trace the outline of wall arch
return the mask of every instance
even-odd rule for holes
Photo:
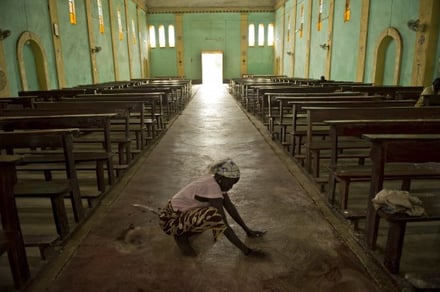
[[[26,73],[26,64],[24,58],[24,45],[30,46],[33,55],[35,60],[35,64],[36,68],[31,68],[36,70],[39,88],[41,90],[49,90],[49,81],[47,67],[47,58],[45,53],[41,42],[37,35],[31,32],[26,31],[21,34],[17,43],[17,58],[19,67],[20,79],[23,91],[28,90],[29,86]]]
[[[386,51],[392,41],[395,43],[395,54],[393,76],[393,81],[394,85],[398,85],[400,80],[400,73],[402,53],[402,44],[403,44],[401,36],[397,29],[390,27],[382,32],[378,39],[375,50],[374,62],[373,71],[373,76],[372,80],[375,85],[380,85],[383,83],[386,60]]]

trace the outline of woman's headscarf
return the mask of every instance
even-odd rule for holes
[[[213,175],[217,174],[228,178],[239,178],[240,176],[240,171],[238,167],[232,159],[228,158],[224,158],[226,159],[219,160],[214,162],[208,166],[208,171]]]

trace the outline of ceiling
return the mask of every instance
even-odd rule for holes
[[[274,7],[277,1],[277,0],[218,0],[155,0],[143,0],[148,9],[167,8],[191,8],[195,9],[200,8],[236,8],[238,7],[243,8]]]

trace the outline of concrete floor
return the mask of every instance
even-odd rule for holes
[[[182,114],[177,118],[156,146],[143,155],[132,169],[106,197],[95,213],[67,243],[62,253],[41,273],[28,290],[33,291],[195,291],[253,291],[399,291],[393,282],[371,256],[365,253],[355,240],[350,227],[343,223],[327,208],[316,187],[312,186],[299,168],[277,147],[266,136],[262,128],[243,112],[224,86],[206,88],[202,86],[194,86],[194,97]],[[227,156],[233,158],[240,167],[242,176],[230,193],[241,215],[251,228],[268,231],[263,238],[249,240],[235,222],[230,221],[232,227],[249,246],[262,249],[270,255],[264,259],[247,258],[224,237],[215,244],[209,232],[194,238],[192,243],[199,255],[195,258],[182,257],[172,238],[163,233],[154,214],[137,209],[131,205],[135,203],[145,204],[156,208],[165,206],[168,199],[184,185],[205,172],[206,167],[211,161]]]

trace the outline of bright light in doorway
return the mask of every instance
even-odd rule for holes
[[[223,84],[223,53],[219,52],[202,52],[202,84],[216,85]]]

